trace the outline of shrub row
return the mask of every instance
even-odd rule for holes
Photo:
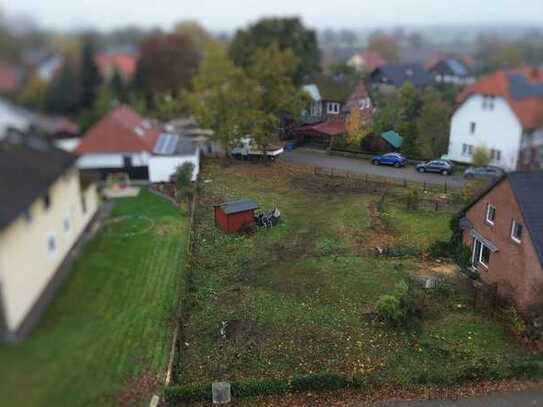
[[[367,389],[372,377],[356,376],[350,379],[337,374],[327,373],[303,376],[298,376],[288,380],[275,379],[263,380],[250,380],[231,383],[232,398],[237,399],[260,396],[284,394],[290,392],[319,391],[331,391],[349,388],[356,389]],[[483,362],[468,366],[453,376],[440,375],[436,370],[421,372],[410,379],[411,385],[455,385],[480,379],[489,378],[496,380],[510,378],[533,377],[543,377],[543,360],[534,358],[512,361],[504,365],[496,366]],[[164,389],[163,394],[164,400],[171,406],[184,402],[212,401],[211,384],[196,384],[187,386],[171,386]]]
[[[231,387],[232,397],[238,399],[258,396],[282,394],[289,392],[318,391],[328,391],[349,388],[360,388],[364,386],[366,382],[363,378],[348,379],[338,374],[323,373],[303,376],[297,376],[289,380],[250,380],[239,382],[232,382]],[[196,385],[167,387],[164,391],[164,399],[171,405],[181,402],[210,401],[212,397],[211,390],[211,384],[198,384]]]

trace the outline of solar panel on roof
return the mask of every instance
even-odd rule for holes
[[[158,139],[155,145],[154,149],[154,153],[157,154],[161,154],[161,152],[166,141],[166,134],[161,134]]]
[[[162,154],[166,154],[168,155],[172,154],[175,150],[178,141],[178,137],[177,136],[172,134],[168,134],[167,136],[167,140],[164,147]]]
[[[448,65],[455,75],[460,76],[465,76],[467,75],[467,71],[464,65],[459,62],[458,60],[454,59],[450,59],[446,61]]]

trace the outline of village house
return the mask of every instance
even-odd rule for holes
[[[543,171],[534,171],[530,172],[513,172],[509,173],[488,189],[463,211],[463,218],[459,221],[463,232],[463,243],[471,249],[472,269],[485,284],[497,284],[497,291],[500,296],[513,301],[521,312],[528,314],[535,312],[543,303]]]
[[[81,175],[75,164],[76,157],[61,150],[40,139],[20,136],[11,136],[0,142],[0,270],[0,341],[18,341],[28,335],[39,319],[61,283],[69,272],[69,259],[72,248],[76,245],[96,214],[99,204],[99,198],[96,186],[88,177]]]
[[[10,133],[25,133],[30,129],[33,123],[32,118],[30,113],[16,106],[4,99],[0,98],[0,140]]]
[[[466,63],[462,59],[454,57],[445,57],[437,60],[427,67],[428,70],[432,75],[436,83],[451,84],[461,86],[472,84],[475,80],[475,77]]]
[[[369,78],[372,86],[376,87],[383,91],[402,87],[406,82],[410,82],[417,88],[424,88],[433,84],[433,76],[420,64],[390,64],[379,67],[372,71]]]
[[[470,163],[475,147],[483,147],[488,150],[493,165],[499,166],[507,170],[543,168],[543,70],[532,68],[526,68],[509,71],[499,71],[484,77],[464,90],[458,97],[459,105],[451,119],[448,157],[454,161]]]
[[[99,172],[103,178],[112,173],[125,173],[132,179],[147,180],[151,182],[169,182],[174,174],[177,167],[187,162],[194,164],[193,181],[199,173],[200,150],[197,142],[178,135],[165,132],[149,120],[143,118],[126,106],[119,106],[107,114],[84,134],[80,144],[75,151],[79,155],[78,166],[83,169],[91,169]]]
[[[313,123],[328,120],[339,120],[341,117],[341,112],[343,101],[338,98],[329,96],[324,98],[321,95],[319,88],[316,84],[303,85],[302,89],[309,95],[311,100],[307,109],[303,114],[303,120],[307,123]]]
[[[101,77],[106,81],[110,81],[116,71],[125,83],[131,81],[136,71],[137,63],[137,55],[134,53],[109,51],[111,52],[101,52],[95,57],[95,61],[99,70]]]
[[[369,124],[371,121],[374,112],[374,108],[369,94],[363,81],[359,81],[353,92],[345,102],[342,108],[343,113],[348,116],[356,109],[360,113],[361,117],[365,124]]]
[[[359,72],[364,72],[368,73],[386,64],[386,61],[377,51],[367,50],[362,52],[355,54],[347,61],[347,65],[353,68]]]

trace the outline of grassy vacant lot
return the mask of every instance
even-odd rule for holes
[[[368,317],[381,295],[391,292],[400,280],[425,268],[428,263],[420,256],[393,258],[372,256],[375,247],[411,246],[424,250],[435,240],[449,239],[449,214],[423,211],[407,212],[404,205],[392,196],[386,199],[387,223],[376,219],[378,195],[342,188],[341,182],[298,173],[294,168],[279,164],[268,167],[248,163],[236,163],[226,166],[210,161],[204,170],[202,191],[195,221],[195,255],[191,272],[190,317],[185,326],[185,346],[182,356],[182,371],[178,381],[185,384],[206,383],[220,379],[236,380],[290,377],[297,374],[330,372],[351,375],[370,375],[375,379],[399,384],[424,383],[429,379],[449,383],[465,378],[486,376],[491,368],[499,371],[510,357],[521,353],[502,325],[466,306],[469,300],[459,289],[424,294],[421,320],[411,328],[390,328]],[[283,222],[280,226],[248,236],[224,235],[214,227],[212,203],[243,197],[253,198],[266,210],[278,205],[283,215]],[[218,335],[222,321],[228,321],[225,340]]]
[[[87,247],[69,278],[50,307],[41,325],[28,341],[20,344],[0,346],[0,397],[7,404],[15,406],[96,406],[119,405],[124,391],[124,404],[135,405],[132,392],[126,389],[133,383],[136,393],[153,386],[156,375],[164,370],[169,353],[178,283],[182,278],[186,219],[168,203],[143,190],[138,197],[117,200],[112,215],[113,219]]]

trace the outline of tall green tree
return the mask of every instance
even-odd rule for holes
[[[80,100],[79,95],[79,83],[77,79],[77,74],[72,62],[68,58],[64,63],[57,77],[49,84],[45,98],[45,107],[47,111],[60,114],[71,114],[76,113],[79,109],[79,104]]]
[[[439,93],[432,89],[425,92],[422,100],[423,106],[417,124],[417,144],[420,154],[425,158],[429,159],[441,156],[447,152],[449,139],[449,128],[451,109],[440,97]]]
[[[235,63],[239,66],[246,67],[250,65],[252,56],[258,48],[266,48],[275,42],[281,50],[290,48],[299,61],[299,63],[293,75],[293,79],[296,84],[300,84],[306,76],[316,72],[320,72],[320,54],[315,31],[307,28],[303,24],[299,18],[265,18],[250,26],[246,29],[238,30],[230,46],[230,54]]]
[[[182,89],[186,89],[197,71],[200,60],[200,55],[195,48],[191,39],[185,34],[174,33],[169,35],[158,34],[151,37],[142,44],[140,51],[140,55],[134,80],[138,91],[146,95],[148,102],[153,102],[153,94],[168,93],[175,97],[179,95]]]
[[[254,132],[255,119],[258,115],[258,123],[262,121],[259,109],[261,105],[261,92],[257,81],[248,77],[242,68],[235,66],[228,56],[227,51],[218,44],[210,43],[207,47],[205,56],[196,75],[193,79],[191,91],[185,95],[185,102],[201,126],[212,129],[214,133],[214,140],[219,143],[228,151],[243,137]]]
[[[415,120],[418,114],[419,106],[419,100],[416,88],[410,81],[406,81],[399,91],[399,120],[402,122],[407,122]]]
[[[80,71],[79,77],[80,83],[80,107],[84,109],[93,107],[101,82],[101,78],[95,59],[94,39],[89,35],[83,37],[82,44]]]
[[[274,116],[279,120],[283,114],[287,113],[297,117],[303,110],[308,100],[306,94],[295,85],[292,78],[298,67],[299,63],[298,59],[290,49],[281,50],[275,42],[269,48],[257,49],[251,57],[249,66],[247,69],[248,76],[258,82],[262,98],[262,110]]]
[[[126,102],[127,96],[127,92],[125,84],[123,79],[118,69],[115,68],[109,84],[114,97],[121,102]]]

